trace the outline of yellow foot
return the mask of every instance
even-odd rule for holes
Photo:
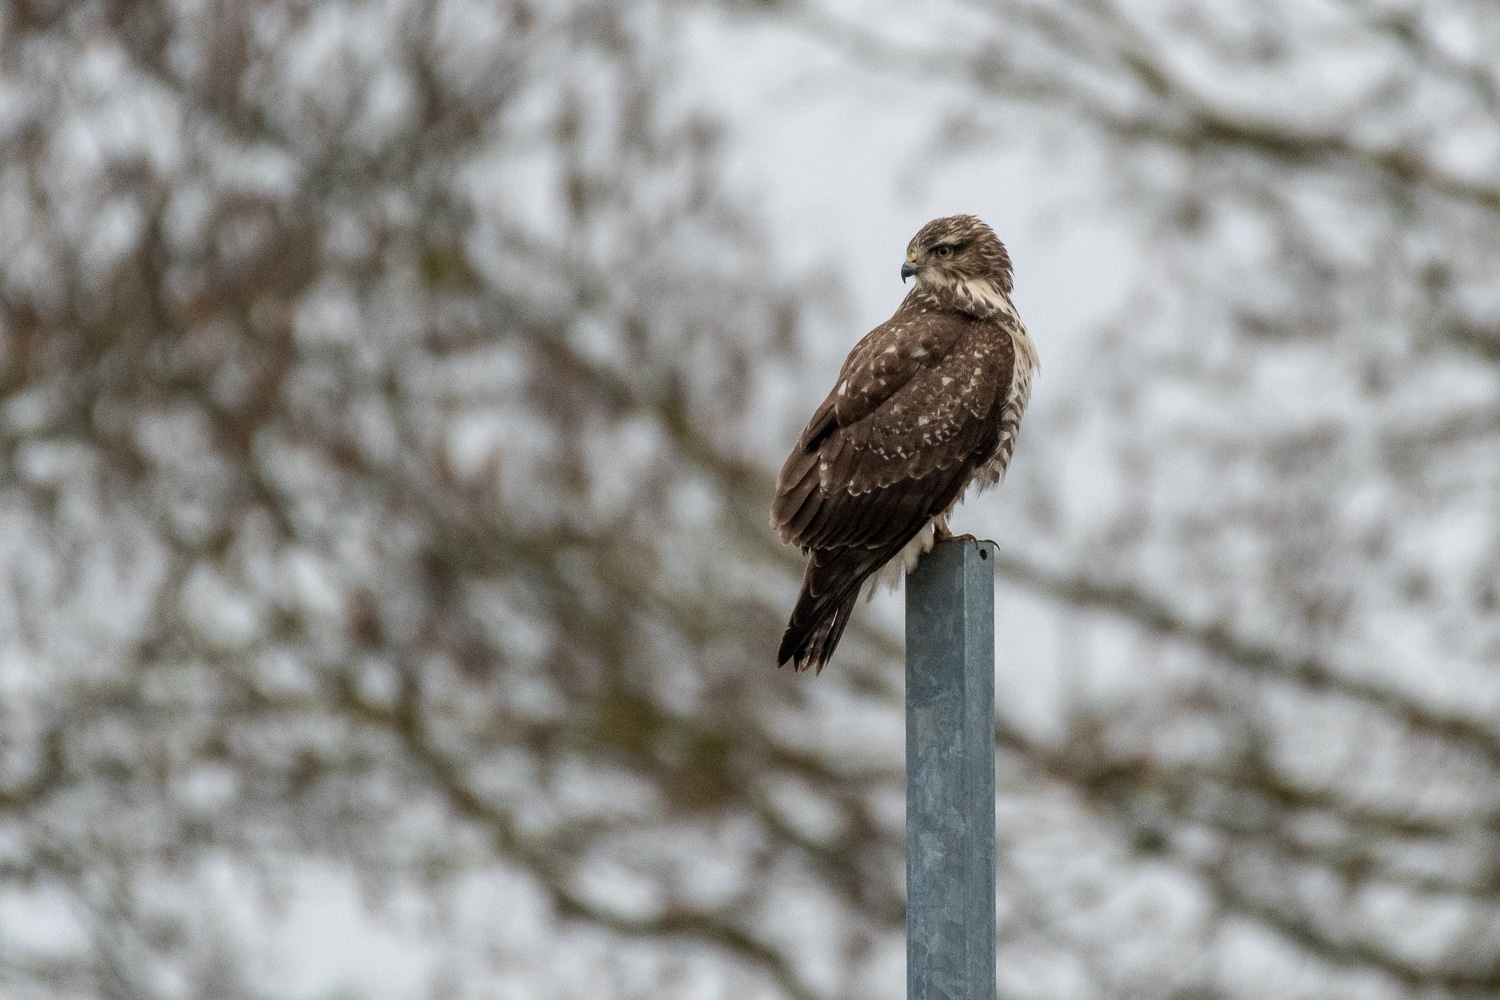
[[[947,542],[951,541],[966,542],[974,542],[979,540],[972,534],[954,535],[945,530],[937,530],[934,535],[934,542]]]

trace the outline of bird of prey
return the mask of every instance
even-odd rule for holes
[[[958,215],[930,221],[910,240],[900,276],[917,280],[893,316],[859,341],[845,361],[834,388],[813,415],[779,474],[770,522],[784,542],[797,545],[808,558],[800,592],[778,652],[778,666],[792,660],[797,670],[822,669],[836,649],[865,582],[897,582],[938,539],[949,537],[946,519],[971,485],[981,489],[998,482],[1010,461],[1038,362],[1034,345],[1009,298],[1013,274],[1007,250],[989,227],[974,216]]]

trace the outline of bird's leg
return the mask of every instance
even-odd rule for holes
[[[934,525],[934,544],[951,541],[966,542],[978,541],[973,534],[967,534],[955,536],[948,530],[945,519]]]

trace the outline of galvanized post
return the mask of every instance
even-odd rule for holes
[[[994,543],[956,540],[937,544],[906,579],[906,671],[908,1000],[995,1000],[996,965],[995,908]]]

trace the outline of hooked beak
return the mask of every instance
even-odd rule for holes
[[[903,283],[909,278],[914,276],[917,272],[917,269],[910,261],[903,263],[900,273]]]

